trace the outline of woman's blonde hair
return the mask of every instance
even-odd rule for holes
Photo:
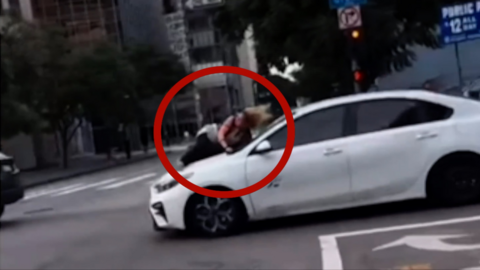
[[[270,108],[271,106],[272,105],[269,104],[265,105],[261,105],[253,107],[246,108],[244,111],[248,123],[251,128],[256,128],[269,124],[272,119],[273,121],[273,116],[270,112]]]

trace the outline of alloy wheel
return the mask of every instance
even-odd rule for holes
[[[203,197],[202,201],[196,205],[195,210],[195,220],[198,225],[204,230],[210,233],[214,234],[220,231],[227,231],[234,222],[235,208],[233,201],[230,199]]]

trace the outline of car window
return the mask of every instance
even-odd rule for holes
[[[422,104],[424,116],[424,121],[427,122],[433,122],[438,121],[445,120],[449,118],[453,115],[453,109],[437,104],[435,104],[427,102],[419,102]]]
[[[402,99],[393,99],[389,100],[379,100],[359,103],[356,114],[357,130],[356,134],[361,134],[409,126],[429,122],[442,120],[450,117],[452,110],[443,106],[422,101]]]
[[[295,122],[295,146],[313,143],[338,138],[343,136],[343,125],[344,121],[345,107],[342,106],[318,111],[306,115],[296,119]],[[287,130],[285,126],[268,138],[274,150],[283,149],[285,148],[287,136]]]

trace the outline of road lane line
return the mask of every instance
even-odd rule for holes
[[[120,178],[114,178],[106,180],[100,182],[89,184],[79,187],[67,190],[59,193],[53,194],[50,196],[55,197],[66,195],[87,189],[96,187],[112,183],[117,181]]]
[[[472,216],[470,217],[442,220],[430,222],[419,223],[394,226],[363,230],[327,235],[322,235],[318,237],[320,244],[323,269],[326,270],[343,270],[343,264],[339,248],[337,242],[337,238],[365,235],[369,235],[379,233],[414,229],[432,227],[456,224],[480,221],[480,216]]]
[[[321,252],[322,264],[322,269],[327,270],[343,270],[343,265],[336,238],[331,236],[319,237]]]
[[[337,238],[340,237],[347,237],[363,235],[374,234],[379,233],[396,231],[413,229],[429,227],[448,225],[454,224],[471,222],[480,221],[480,215],[475,216],[460,218],[443,220],[430,222],[410,224],[395,226],[377,228],[350,232],[329,235]]]
[[[85,185],[84,183],[78,183],[80,184],[75,184],[60,188],[56,189],[44,189],[37,192],[34,192],[26,195],[23,200],[28,200],[39,197],[44,196],[55,193],[64,191],[70,189],[79,187]]]
[[[156,173],[149,173],[151,174],[147,174],[143,175],[133,178],[117,183],[99,188],[98,190],[106,190],[113,189],[124,186],[130,184],[134,183],[153,177],[157,175]]]

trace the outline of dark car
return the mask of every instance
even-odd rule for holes
[[[0,156],[1,174],[0,178],[1,188],[0,217],[4,211],[5,205],[12,204],[24,198],[24,189],[21,184],[19,178],[19,170],[16,166],[12,157],[7,156],[0,152]]]

